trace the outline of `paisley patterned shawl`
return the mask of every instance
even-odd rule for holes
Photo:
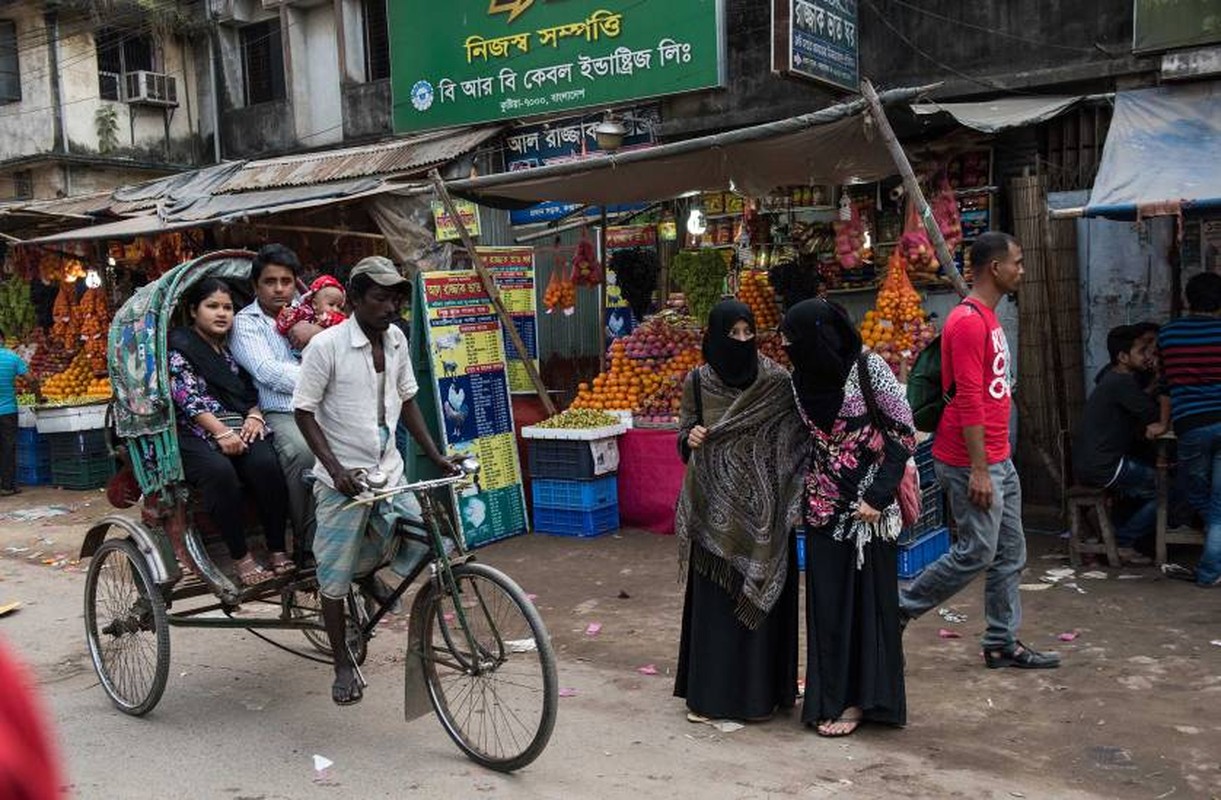
[[[885,361],[871,352],[865,359],[880,414],[888,430],[879,432],[870,422],[868,409],[861,391],[860,360],[851,368],[844,389],[843,403],[830,431],[826,433],[800,412],[813,440],[813,453],[804,477],[805,521],[809,531],[819,530],[839,541],[850,540],[857,545],[857,569],[863,565],[865,546],[873,539],[896,540],[902,527],[898,503],[893,501],[884,509],[878,523],[866,523],[856,517],[856,507],[874,481],[881,464],[887,437],[899,442],[910,454],[916,445],[911,413],[901,386]]]
[[[675,515],[683,577],[688,565],[710,579],[735,597],[737,618],[748,628],[755,629],[775,604],[787,579],[789,533],[800,517],[802,467],[808,459],[810,442],[796,408],[787,371],[765,357],[760,357],[758,379],[744,391],[727,387],[707,365],[700,367],[700,389],[705,398],[734,398],[723,418],[710,428],[702,446],[692,451]]]

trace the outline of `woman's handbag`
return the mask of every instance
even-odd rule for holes
[[[898,503],[903,527],[911,527],[920,518],[922,510],[921,490],[919,482],[919,474],[913,458],[908,458],[903,475],[896,490],[896,499]],[[872,382],[868,369],[867,358],[863,353],[858,361],[858,380],[872,426],[882,433],[884,437],[888,436],[876,399]]]

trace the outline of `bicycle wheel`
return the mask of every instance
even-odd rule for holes
[[[291,615],[295,618],[313,618],[321,620],[321,608],[316,588],[303,591],[299,590],[292,593],[291,604]],[[329,639],[325,631],[313,628],[304,628],[302,633],[312,646],[320,653],[328,657],[332,655]]]
[[[365,662],[367,655],[367,641],[362,630],[364,624],[368,619],[362,594],[354,588],[353,593],[345,603],[347,607],[346,624],[347,642],[355,663],[359,666]],[[319,593],[316,588],[295,591],[292,600],[292,616],[296,618],[316,617],[321,622],[321,606]],[[333,656],[329,638],[324,629],[306,628],[301,630],[305,637],[319,653],[328,657]]]
[[[550,638],[537,611],[519,587],[503,573],[483,564],[467,563],[452,567],[458,595],[445,592],[429,599],[421,642],[421,654],[429,698],[446,732],[473,761],[496,771],[512,772],[534,761],[546,746],[554,727],[558,700],[558,684],[555,660]],[[429,583],[429,592],[437,592],[437,583]]]
[[[141,717],[156,706],[165,688],[168,676],[170,649],[169,631],[164,598],[152,581],[148,566],[136,546],[128,539],[109,539],[100,546],[92,557],[86,576],[84,607],[86,633],[91,659],[104,690],[117,708],[127,714]]]

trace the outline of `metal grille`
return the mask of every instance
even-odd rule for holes
[[[246,26],[240,30],[243,74],[244,78],[245,102],[247,106],[284,99],[286,95],[280,23],[278,19]]]
[[[366,81],[372,81],[390,78],[390,68],[386,0],[363,0],[363,11],[365,46],[365,65]]]
[[[16,23],[10,20],[0,20],[0,103],[17,102],[21,100],[21,94]]]

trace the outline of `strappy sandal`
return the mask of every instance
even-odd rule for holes
[[[363,690],[360,678],[354,673],[350,678],[346,679],[337,678],[332,684],[332,701],[338,706],[347,706],[359,703],[363,698]]]
[[[284,552],[272,552],[270,556],[270,566],[275,575],[279,576],[291,573],[297,569],[297,567],[293,560]]]
[[[275,575],[254,560],[252,556],[248,555],[235,563],[239,580],[245,587],[252,587],[265,583],[274,579]]]

